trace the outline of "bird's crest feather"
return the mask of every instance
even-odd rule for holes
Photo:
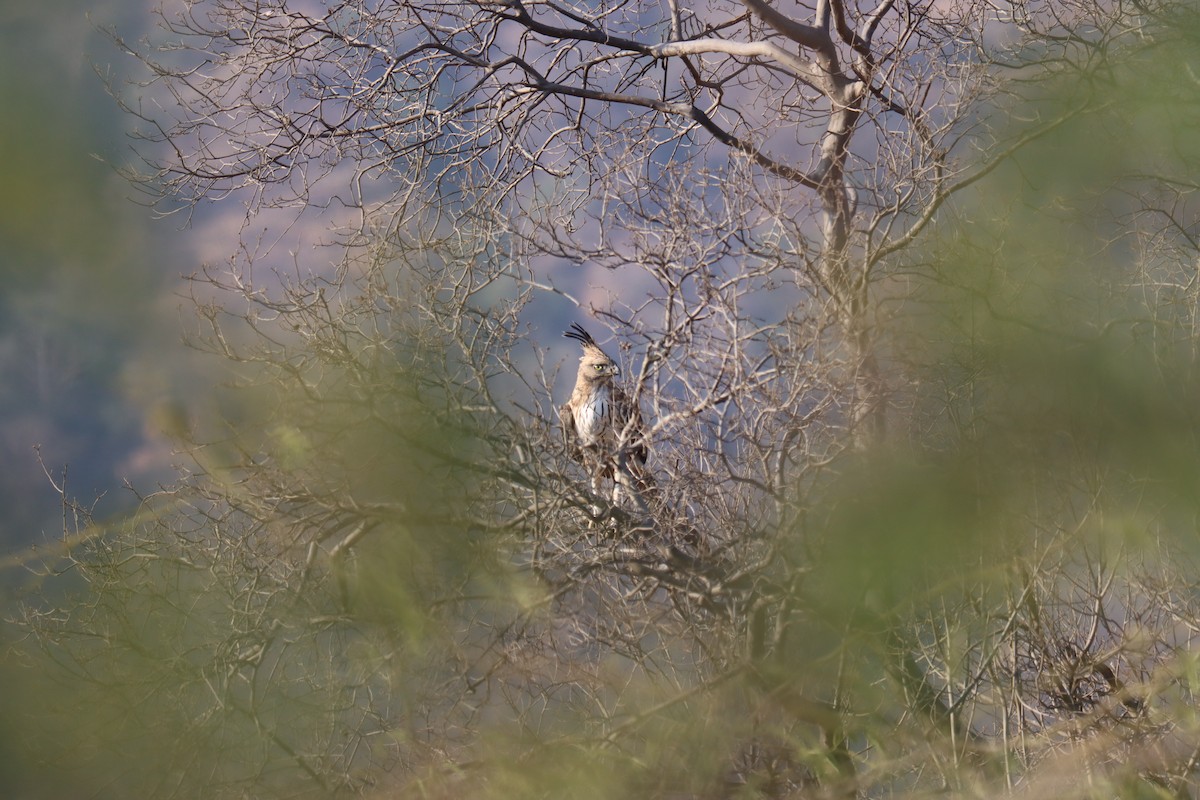
[[[572,323],[570,330],[563,333],[564,337],[579,341],[583,346],[599,347],[590,333],[577,323]]]

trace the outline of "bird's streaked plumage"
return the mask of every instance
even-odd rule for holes
[[[576,323],[563,335],[580,343],[582,351],[574,390],[568,402],[559,410],[565,439],[572,456],[593,471],[594,478],[612,478],[620,482],[617,471],[622,469],[643,489],[650,478],[644,466],[648,457],[644,426],[639,410],[616,381],[620,373],[619,365],[602,350],[587,331]]]

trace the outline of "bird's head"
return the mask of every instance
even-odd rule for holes
[[[620,374],[619,365],[608,356],[596,343],[589,333],[578,324],[574,324],[570,330],[563,335],[579,342],[583,350],[580,362],[579,373],[579,378],[591,382],[595,382],[609,379]]]
[[[581,373],[593,380],[620,375],[620,366],[600,350],[586,349],[580,363]]]

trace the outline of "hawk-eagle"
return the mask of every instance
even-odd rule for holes
[[[590,334],[576,323],[563,335],[580,343],[582,350],[575,386],[570,399],[560,410],[561,423],[568,450],[574,459],[584,464],[592,479],[592,491],[598,491],[600,479],[610,478],[614,479],[614,498],[619,496],[619,487],[631,488],[639,505],[644,507],[643,494],[652,481],[645,466],[648,458],[645,427],[639,410],[616,381],[620,373],[619,365],[600,348]]]

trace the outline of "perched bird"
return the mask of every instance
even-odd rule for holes
[[[651,486],[651,477],[645,466],[649,454],[645,438],[646,430],[639,410],[616,381],[620,373],[619,365],[604,352],[586,330],[576,323],[563,335],[580,343],[582,350],[575,386],[570,399],[560,410],[563,433],[569,452],[590,471],[593,491],[598,491],[600,479],[611,478],[614,482],[614,500],[618,499],[620,487],[633,490],[636,503],[644,509],[646,500],[641,495]]]

